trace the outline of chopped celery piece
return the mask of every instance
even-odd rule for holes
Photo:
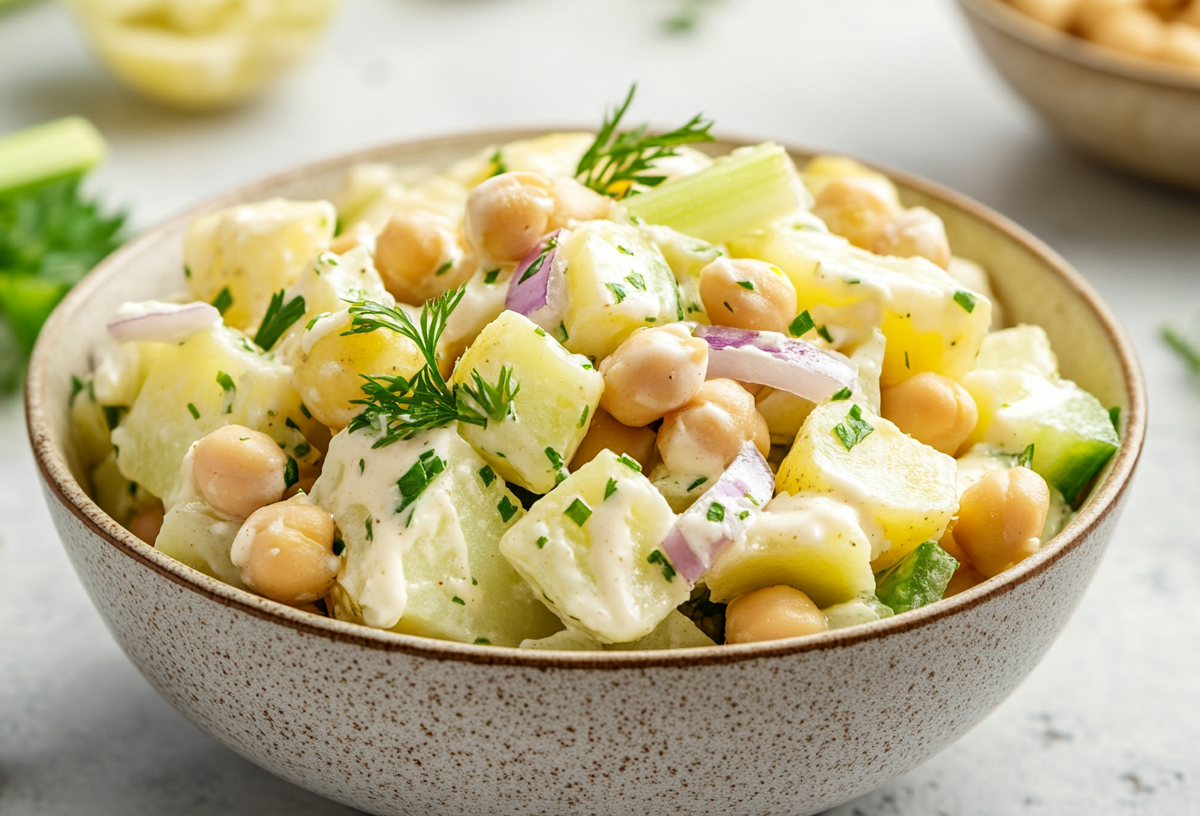
[[[624,203],[628,213],[649,223],[663,225],[712,243],[721,243],[743,232],[762,227],[801,208],[806,200],[784,147],[771,143],[764,144],[736,153],[695,174],[667,183],[648,192],[626,199]]]
[[[81,117],[75,116],[54,121],[9,135],[0,140],[0,192],[11,191],[33,184],[83,173],[102,161],[106,152],[104,140],[92,124]]]
[[[959,563],[935,542],[927,540],[893,566],[876,575],[876,596],[878,600],[898,614],[922,607],[942,599],[947,586]]]

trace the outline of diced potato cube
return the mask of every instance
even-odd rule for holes
[[[227,324],[243,330],[256,325],[266,312],[272,295],[293,284],[306,264],[330,243],[335,230],[337,214],[332,205],[324,201],[304,202],[274,199],[254,204],[236,206],[203,216],[191,224],[184,239],[184,260],[191,292],[198,299],[218,305]]]
[[[370,431],[344,431],[333,438],[323,470],[311,493],[313,501],[333,514],[345,546],[345,562],[331,596],[336,617],[391,631],[470,643],[516,646],[524,639],[546,637],[561,627],[501,554],[497,546],[502,534],[524,513],[519,502],[496,475],[450,425],[378,448],[372,447],[379,437]]]
[[[538,494],[545,494],[566,477],[567,467],[583,438],[603,392],[603,379],[586,358],[569,353],[554,337],[523,316],[507,310],[485,328],[457,364],[452,380],[457,385],[479,390],[476,374],[489,386],[498,383],[503,368],[508,368],[518,389],[509,413],[501,418],[489,417],[486,427],[463,424],[459,432],[502,477]],[[487,415],[475,400],[468,398],[475,409]]]
[[[840,603],[822,610],[825,615],[829,631],[839,629],[883,619],[894,615],[893,610],[871,595]]]
[[[1058,361],[1044,329],[1039,326],[1022,324],[1018,326],[993,332],[986,336],[982,344],[976,366],[983,369],[1017,370],[1037,375],[1047,379],[1058,378]]]
[[[661,225],[647,225],[642,227],[642,231],[658,247],[674,274],[685,319],[707,325],[710,321],[699,293],[700,274],[707,265],[723,255],[721,250],[701,240]]]
[[[179,344],[161,344],[138,396],[112,435],[123,475],[164,499],[180,486],[180,464],[192,443],[226,424],[240,424],[268,434],[300,465],[316,463],[321,453],[314,445],[328,434],[307,412],[292,384],[290,370],[270,356],[259,352],[244,336],[228,328],[218,326],[195,334]]]
[[[745,535],[724,552],[703,578],[715,602],[728,602],[751,591],[781,584],[803,591],[819,608],[845,602],[862,594],[874,592],[875,584],[871,564],[871,545],[854,509],[836,500],[822,496],[780,496],[769,503],[750,525]]]
[[[114,409],[105,410],[96,400],[91,379],[86,382],[76,380],[76,390],[71,399],[70,407],[76,450],[85,469],[92,469],[112,453],[112,447],[109,414],[117,418]]]
[[[161,530],[155,544],[157,549],[185,564],[228,584],[245,589],[239,570],[232,562],[230,554],[232,544],[240,528],[239,523],[220,518],[203,500],[193,499],[175,505],[166,513]]]
[[[284,301],[289,304],[297,297],[304,298],[305,308],[303,316],[290,326],[279,345],[280,353],[289,363],[296,358],[305,333],[316,326],[319,318],[346,310],[351,302],[368,301],[394,306],[394,298],[387,292],[367,250],[362,247],[356,247],[340,256],[326,251],[304,266],[297,279],[286,291]]]
[[[991,321],[991,303],[986,297],[968,291],[937,266],[922,258],[881,257],[852,246],[843,238],[807,229],[778,228],[732,240],[728,248],[735,257],[757,258],[776,265],[788,275],[797,290],[798,304],[809,312],[819,331],[823,326],[837,348],[852,346],[867,338],[874,329],[880,328],[887,339],[880,381],[881,386],[894,385],[920,372],[931,371],[959,380],[972,368]]]
[[[632,642],[611,644],[604,648],[611,651],[625,651],[656,650],[676,648],[696,648],[716,645],[714,641],[705,634],[688,618],[676,610],[672,610],[656,628],[649,635]]]
[[[673,275],[660,250],[637,229],[607,221],[591,221],[568,233],[559,243],[558,256],[565,265],[568,304],[564,324],[568,335],[564,343],[568,350],[590,357],[596,362],[607,356],[637,328],[658,325],[683,319]]]
[[[659,547],[676,519],[669,506],[632,460],[606,450],[533,505],[529,513],[509,530],[501,541],[500,550],[564,623],[606,643],[629,642],[650,634],[672,610],[689,597],[688,585],[674,570]]]
[[[132,517],[143,508],[158,501],[140,486],[126,479],[122,474],[116,462],[115,451],[110,450],[109,454],[91,470],[90,479],[92,490],[91,495],[96,504],[113,519],[123,525],[128,525]]]
[[[890,566],[924,541],[939,538],[957,510],[956,471],[955,460],[907,436],[892,423],[857,405],[860,419],[853,418],[856,405],[842,400],[818,405],[809,416],[777,473],[776,492],[793,494],[808,493],[827,494],[856,508],[868,522],[864,527],[871,540],[875,570]],[[856,422],[866,423],[871,429],[864,437]],[[853,443],[849,449],[839,432]]]

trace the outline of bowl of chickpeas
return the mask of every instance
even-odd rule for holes
[[[920,255],[949,268],[960,258],[990,270],[998,323],[1041,325],[1058,352],[1062,373],[1120,412],[1121,443],[1073,519],[1044,548],[956,587],[952,597],[899,615],[808,635],[780,637],[768,613],[809,599],[779,586],[728,612],[725,645],[622,651],[541,650],[442,640],[378,629],[317,613],[287,586],[288,604],[214,578],[148,544],[101,509],[88,493],[85,454],[71,417],[72,372],[86,369],[115,309],[124,302],[166,297],[184,282],[181,244],[191,222],[225,207],[277,197],[307,202],[335,196],[349,169],[365,163],[441,167],[531,132],[475,134],[395,145],[310,166],[238,189],[150,230],[106,261],[71,292],[43,330],[28,372],[28,430],[53,520],[80,580],[121,648],[154,687],[189,720],[228,748],[297,785],[372,813],[647,813],[681,809],[700,814],[782,812],[815,814],[897,777],[955,741],[1010,694],[1043,656],[1077,605],[1113,533],[1138,460],[1146,427],[1146,396],[1138,362],[1127,335],[1090,286],[1055,253],[1007,220],[968,199],[921,180],[885,171],[896,188],[879,186],[879,171],[855,166],[864,181],[815,183],[816,175],[845,176],[799,148],[787,151],[799,167],[809,163],[815,215],[879,252]],[[279,452],[266,440],[246,461],[246,487],[217,496],[231,515],[245,514],[254,502],[252,471],[277,472]],[[221,470],[222,448],[255,442],[233,425],[195,455],[201,491],[215,491],[202,474]],[[303,531],[312,540],[329,539],[328,518],[316,513]],[[1026,489],[1005,482],[983,507]],[[896,393],[893,398],[919,407],[929,395]],[[712,153],[726,153],[742,144],[718,139]],[[249,573],[249,585],[270,584],[269,578]],[[618,414],[639,406],[612,404]]]
[[[1028,102],[1067,143],[1101,163],[1141,177],[1185,189],[1200,190],[1200,0],[959,0],[972,32],[991,62],[1013,89]]]

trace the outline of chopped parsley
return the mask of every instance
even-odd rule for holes
[[[435,272],[435,276],[441,276],[448,272],[453,266],[453,259],[449,259],[439,266]]]
[[[268,309],[254,337],[254,343],[264,350],[270,350],[291,325],[303,317],[306,310],[306,303],[301,295],[284,304],[285,291],[281,289],[272,296]]]
[[[753,494],[749,493],[743,495],[755,506],[760,506],[761,502],[755,498]]]
[[[952,299],[967,312],[972,313],[975,307],[977,299],[975,295],[965,290],[957,290]]]
[[[610,289],[616,298],[616,302],[619,303],[623,302],[627,296],[627,292],[620,284],[610,283],[605,283],[606,287]]]
[[[474,642],[474,644],[481,645],[490,645],[491,641],[485,637],[477,637]]]
[[[584,405],[580,418],[577,425],[578,428],[583,428],[585,425],[588,419],[590,408],[590,406]]]
[[[497,506],[503,522],[507,523],[517,511],[518,507],[505,495]]]
[[[299,472],[297,463],[292,457],[288,456],[286,461],[284,474],[285,478],[285,487],[290,488],[299,482]]]
[[[794,337],[799,337],[811,330],[815,328],[815,323],[809,312],[806,310],[800,313],[789,325],[789,331]]]
[[[579,498],[575,498],[563,513],[567,516],[580,527],[584,525],[593,512],[591,508]]]
[[[710,506],[706,516],[708,521],[713,522],[721,522],[724,520],[725,512],[725,508],[721,503],[713,502]]]
[[[743,521],[750,516],[750,511],[745,510],[738,513],[738,519]]]
[[[617,481],[613,478],[609,478],[606,485],[604,499],[607,500],[611,495],[617,491]]]
[[[322,319],[331,315],[331,312],[321,312],[310,319],[306,325],[306,331],[311,331],[316,324]]]
[[[831,344],[835,342],[834,341],[829,331],[828,330],[827,326],[823,325],[817,329],[817,333],[824,339]]]
[[[835,426],[833,431],[848,452],[873,432],[874,428],[862,418],[861,408],[856,403],[849,411],[846,422]]]
[[[737,281],[736,283],[738,286],[750,291],[754,291],[756,287],[752,281],[746,280],[741,281]]]
[[[312,449],[310,445],[306,442],[302,442],[294,447],[294,452],[297,456],[302,458],[308,455]]]
[[[631,250],[621,245],[617,245],[617,250],[623,254],[628,256],[632,256],[635,254]]]
[[[398,513],[402,512],[416,501],[429,485],[445,468],[446,462],[438,456],[434,450],[427,450],[420,455],[417,460],[410,468],[396,483],[401,496],[401,502],[394,512]]]
[[[851,389],[844,387],[830,397],[831,401],[843,401],[849,399],[852,395]]]
[[[485,273],[484,280],[485,284],[491,285],[496,283],[497,278],[501,270],[498,268],[496,269],[492,269]]]
[[[489,487],[496,478],[495,474],[491,467],[486,465],[478,471],[478,475],[484,483],[485,487]]]
[[[365,521],[366,537],[368,541],[373,541],[373,517],[368,516]]]
[[[570,336],[565,326],[564,322],[560,321],[559,330],[561,337],[561,342],[566,343],[564,342],[568,341]]]
[[[465,601],[457,596],[453,596],[451,601],[459,605],[465,606]]]
[[[549,255],[557,246],[557,235],[546,241],[539,254],[535,259],[523,273],[517,283],[518,286],[524,283],[539,272]]]
[[[626,466],[640,473],[642,469],[639,463],[628,456],[628,455],[623,454],[617,458],[617,461]]]
[[[489,158],[488,162],[492,169],[489,178],[497,176],[508,172],[508,168],[503,158],[501,151],[498,148]]]
[[[186,406],[188,410],[194,419],[199,420],[200,418],[200,413],[196,407],[193,403],[189,402]]]
[[[223,288],[212,302],[212,305],[217,309],[220,314],[224,315],[227,310],[233,305],[233,298],[228,286]]]
[[[708,476],[701,476],[694,481],[688,486],[687,491],[690,492],[703,484],[708,481]]]
[[[308,419],[312,419],[312,415],[308,408],[301,402],[300,409],[303,416]]]
[[[542,328],[538,327],[536,328],[535,329],[535,333],[539,336],[545,337],[546,333]]]
[[[624,279],[632,285],[636,289],[642,291],[646,291],[647,289],[643,276],[637,272],[632,272],[628,275],[626,275]]]
[[[548,542],[548,537],[543,535],[539,537],[535,543],[539,549],[543,549]]]
[[[561,469],[563,465],[563,460],[561,455],[552,447],[546,447],[543,451],[555,469]]]
[[[1016,463],[1017,466],[1024,467],[1031,469],[1035,450],[1035,443],[1030,443],[1018,457]]]
[[[648,563],[661,565],[663,577],[667,582],[671,582],[676,575],[676,571],[663,553],[659,550],[655,548],[649,555],[647,559]]]

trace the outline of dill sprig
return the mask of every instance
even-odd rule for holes
[[[667,176],[653,172],[655,162],[660,159],[678,155],[677,147],[687,144],[713,141],[714,137],[709,132],[713,124],[712,120],[704,120],[699,113],[681,127],[661,135],[646,135],[648,125],[643,124],[628,131],[617,132],[618,127],[634,97],[637,85],[633,83],[622,105],[607,114],[595,140],[579,161],[575,175],[586,187],[619,200],[633,193],[635,185],[654,188],[666,180]]]
[[[381,435],[372,447],[379,448],[455,421],[486,427],[489,416],[500,422],[509,413],[511,400],[519,388],[512,376],[511,368],[504,367],[496,385],[487,384],[476,370],[471,372],[477,388],[451,386],[440,373],[437,362],[437,345],[450,316],[465,295],[465,286],[429,300],[424,306],[418,324],[403,311],[368,301],[354,303],[349,310],[352,317],[351,328],[342,335],[362,334],[384,329],[398,333],[414,342],[427,363],[414,377],[362,375],[364,398],[351,401],[364,407],[363,411],[352,419],[348,430],[376,429]],[[487,414],[481,413],[463,399],[464,393],[475,399]]]

